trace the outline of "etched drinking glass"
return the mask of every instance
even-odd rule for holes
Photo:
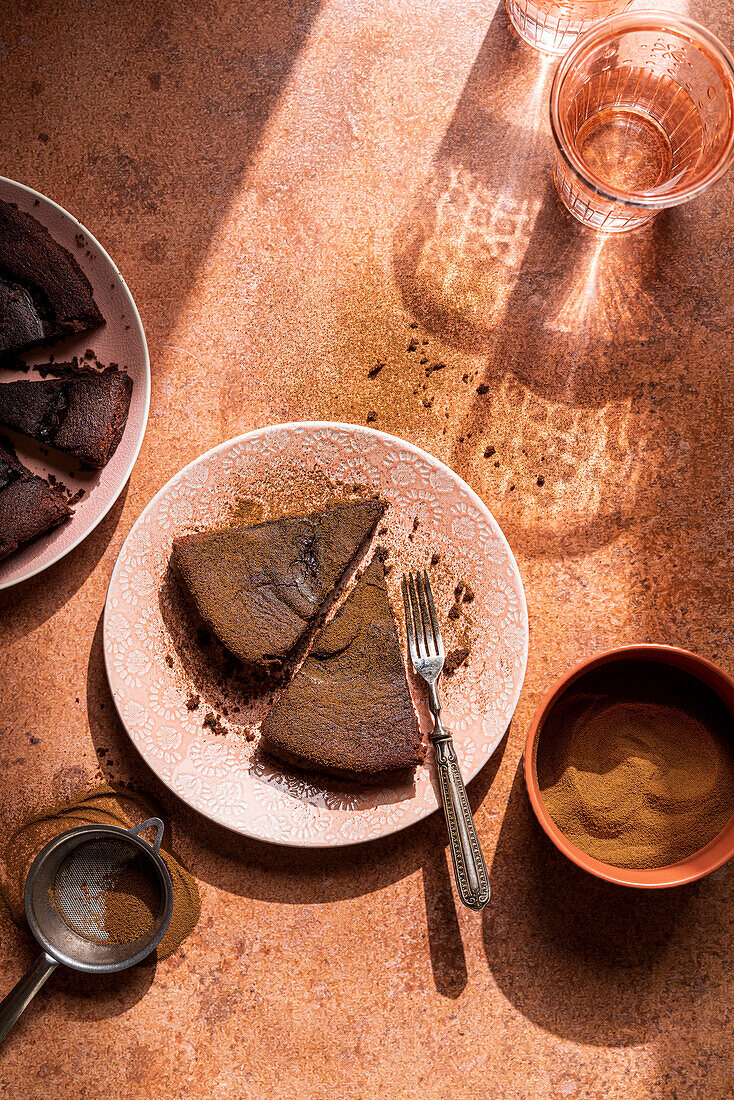
[[[560,62],[550,93],[550,121],[557,149],[554,177],[560,198],[572,214],[584,224],[605,232],[620,232],[640,227],[662,209],[679,205],[702,194],[726,172],[734,157],[734,56],[710,30],[685,17],[653,10],[622,13],[602,21],[581,37]]]
[[[506,0],[506,8],[511,22],[521,37],[532,46],[544,52],[560,55],[564,54],[580,35],[601,19],[623,11],[630,6],[633,0]]]

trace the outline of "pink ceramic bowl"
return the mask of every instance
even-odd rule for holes
[[[607,663],[622,660],[633,660],[663,663],[679,668],[700,680],[717,694],[734,718],[734,679],[708,660],[680,648],[660,645],[634,645],[606,651],[586,660],[569,671],[546,695],[533,719],[527,739],[524,758],[525,780],[532,807],[544,831],[560,851],[581,868],[612,883],[643,888],[660,888],[681,885],[703,877],[720,867],[734,855],[734,812],[723,830],[706,846],[686,859],[667,866],[646,870],[620,868],[603,863],[589,856],[568,840],[549,815],[540,790],[537,773],[537,749],[546,720],[560,698],[579,677]]]

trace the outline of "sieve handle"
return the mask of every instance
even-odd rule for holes
[[[149,828],[156,827],[156,836],[152,845],[154,852],[158,852],[162,841],[164,830],[164,822],[159,818],[153,817],[128,830],[133,834],[139,835]]]
[[[57,961],[45,953],[42,953],[8,995],[3,1000],[0,1004],[0,1041],[1,1043],[35,995],[58,965]]]

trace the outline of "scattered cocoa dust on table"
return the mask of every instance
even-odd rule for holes
[[[24,890],[28,870],[38,852],[53,838],[63,832],[87,824],[112,825],[128,829],[152,816],[160,816],[157,808],[141,795],[106,784],[101,784],[75,800],[62,802],[46,813],[29,818],[10,838],[4,849],[0,863],[0,891],[16,924],[25,921]],[[159,961],[172,955],[194,929],[200,917],[201,901],[196,881],[167,847],[161,846],[160,854],[170,873],[173,889],[173,912],[170,924],[154,955]]]

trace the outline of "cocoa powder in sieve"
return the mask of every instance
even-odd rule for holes
[[[0,891],[15,921],[21,923],[25,918],[23,891],[28,870],[36,854],[55,836],[69,829],[86,824],[115,825],[126,829],[152,816],[162,816],[162,811],[153,800],[125,789],[102,784],[72,800],[62,802],[30,818],[11,836],[4,849],[0,861]],[[161,846],[160,854],[170,873],[173,887],[173,915],[168,929],[156,950],[154,958],[161,960],[173,954],[196,926],[201,912],[201,901],[196,881],[169,849]],[[130,900],[137,912],[125,918],[123,897],[111,902],[111,910],[108,918],[111,934],[124,937],[129,941],[131,931],[147,920],[145,911],[147,887],[138,883],[137,900]],[[135,883],[123,881],[119,884],[131,888]]]

